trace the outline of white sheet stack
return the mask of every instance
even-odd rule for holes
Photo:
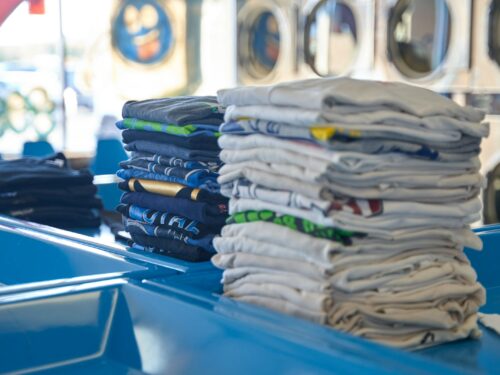
[[[488,135],[488,124],[481,123],[483,114],[471,108],[463,107],[431,91],[403,84],[364,81],[342,78],[299,81],[267,87],[246,87],[219,91],[219,102],[228,107],[219,142],[222,149],[221,158],[226,164],[219,172],[223,195],[230,197],[231,224],[223,227],[222,236],[213,241],[218,253],[211,261],[224,271],[223,280],[225,295],[305,318],[390,345],[414,349],[468,337],[478,337],[477,310],[485,301],[484,291],[463,252],[463,246],[481,249],[481,242],[469,229],[470,224],[479,219],[481,204],[477,195],[483,183],[478,156],[481,138]]]

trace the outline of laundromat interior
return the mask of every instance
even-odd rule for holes
[[[0,0],[0,374],[500,374],[500,0]]]

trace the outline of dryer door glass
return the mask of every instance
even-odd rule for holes
[[[306,19],[304,38],[305,56],[306,61],[317,74],[322,76],[333,75],[338,75],[346,73],[352,66],[357,53],[357,49],[358,40],[356,19],[352,9],[343,1],[331,0],[321,0],[313,9]]]
[[[484,224],[491,224],[500,222],[500,163],[494,169],[487,174],[487,186],[483,192],[483,206],[484,204],[483,212]]]
[[[262,11],[250,19],[248,24],[245,20],[240,26],[239,35],[239,49],[238,54],[240,66],[252,77],[258,79],[264,78],[272,72],[278,60],[280,52],[280,31],[277,17],[271,11]]]
[[[444,61],[449,47],[450,37],[450,26],[451,22],[450,13],[446,0],[399,0],[390,12],[388,20],[388,54],[394,65],[404,76],[411,78],[422,78],[436,71]]]
[[[492,59],[500,66],[500,0],[496,0],[491,3],[491,6],[489,16],[489,25],[488,40],[489,54]]]

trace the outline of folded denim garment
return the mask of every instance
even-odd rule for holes
[[[181,96],[169,98],[153,99],[139,101],[129,101],[124,104],[122,114],[122,118],[136,118],[148,121],[152,121],[180,125],[185,125],[195,123],[212,124],[219,125],[223,120],[224,110],[219,104],[216,97],[210,96]]]
[[[212,242],[215,234],[211,234],[198,238],[193,238],[188,235],[174,229],[169,229],[158,226],[154,226],[134,220],[127,219],[124,220],[125,230],[132,234],[144,234],[144,235],[180,241],[188,245],[202,248],[202,249],[211,253],[216,253]]]
[[[64,187],[75,186],[92,185],[93,177],[91,173],[85,170],[81,171],[77,171],[70,168],[64,155],[60,153],[50,157],[41,159],[35,158],[26,158],[14,160],[6,160],[0,161],[0,193],[6,193],[24,189],[43,188],[49,190]]]
[[[219,169],[222,164],[219,160],[215,162],[207,162],[188,160],[183,159],[176,157],[170,157],[157,154],[144,153],[138,152],[133,152],[131,160],[142,160],[159,164],[165,166],[176,167],[180,167],[188,169],[207,169],[211,171],[216,173]]]
[[[25,207],[21,209],[11,210],[4,213],[8,215],[16,218],[35,222],[60,228],[76,228],[99,227],[101,222],[98,212],[88,208],[69,207],[65,206],[51,205],[53,206],[33,207]]]
[[[173,176],[187,180],[192,180],[193,184],[203,178],[210,178],[213,180],[217,178],[218,174],[211,171],[205,168],[187,168],[176,166],[165,166],[161,164],[140,159],[131,159],[120,162],[120,166],[125,169],[136,169],[154,173],[163,174],[167,176]]]
[[[195,149],[200,148],[211,150],[219,150],[216,137],[210,136],[203,134],[196,134],[189,137],[181,137],[164,133],[143,131],[127,129],[122,132],[123,142],[128,143],[135,141],[141,140],[176,145],[180,147],[191,148]]]
[[[123,130],[128,129],[143,131],[158,132],[184,137],[189,137],[201,134],[207,136],[216,137],[220,135],[218,131],[219,125],[199,124],[178,125],[161,123],[152,121],[147,121],[135,118],[125,118],[122,120],[117,122],[116,125],[118,128]]]
[[[32,195],[33,196],[28,196],[13,198],[6,200],[0,199],[0,212],[3,212],[13,210],[18,210],[26,208],[40,208],[54,206],[64,206],[69,209],[74,208],[99,209],[103,207],[101,199],[93,195],[81,197],[76,197],[65,195],[61,195],[57,197],[51,196],[52,197]]]
[[[132,178],[140,178],[159,181],[178,183],[194,188],[201,188],[216,192],[220,189],[217,180],[218,174],[214,173],[207,169],[188,169],[180,167],[167,167],[156,163],[143,160],[134,159],[121,162],[120,165],[123,169],[116,173],[118,176],[125,179]]]
[[[178,231],[192,238],[201,238],[213,233],[219,233],[221,225],[217,226],[209,226],[194,220],[178,215],[172,213],[157,211],[158,210],[144,208],[134,205],[119,204],[117,209],[124,217],[139,221],[150,225]]]
[[[21,187],[11,191],[0,192],[0,201],[8,201],[9,199],[33,197],[43,197],[49,199],[54,199],[60,196],[83,197],[94,196],[97,192],[97,187],[92,184],[83,184],[85,185],[65,186],[63,185],[56,188],[32,187],[28,186]]]
[[[137,248],[141,250],[155,253],[168,256],[179,259],[194,262],[198,262],[207,261],[211,258],[212,254],[198,247],[188,245],[183,242],[164,238],[152,237],[144,235],[131,233],[131,237],[134,242],[133,247]]]
[[[116,172],[117,176],[123,179],[127,180],[133,178],[139,179],[174,183],[179,184],[186,185],[193,188],[198,188],[206,190],[212,193],[218,193],[220,190],[220,186],[217,181],[212,178],[203,178],[194,174],[190,176],[190,181],[184,179],[179,177],[162,174],[140,170],[135,168],[133,169],[121,169]],[[204,172],[198,174],[203,176]],[[198,179],[203,181],[197,181]],[[197,182],[192,182],[195,180]]]
[[[227,216],[227,205],[222,203],[216,204],[212,204],[201,202],[197,202],[186,199],[167,197],[155,194],[147,193],[124,193],[121,199],[121,203],[136,205],[142,207],[161,211],[183,216],[210,226],[216,226],[223,225]]]
[[[125,145],[125,149],[128,151],[154,154],[158,154],[167,157],[171,157],[180,158],[186,160],[191,160],[205,162],[220,162],[218,150],[207,150],[202,148],[198,149],[191,149],[170,144],[166,144],[158,142],[140,140],[133,141]]]
[[[174,197],[209,203],[228,203],[228,199],[218,194],[211,193],[206,190],[197,188],[192,188],[182,184],[150,180],[130,178],[132,179],[118,183],[121,190],[133,192],[147,192],[172,197]]]

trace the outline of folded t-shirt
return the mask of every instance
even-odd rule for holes
[[[179,96],[177,97],[145,100],[141,101],[132,100],[125,103],[122,110],[122,118],[136,118],[144,120],[180,125],[184,125],[194,123],[213,124],[218,125],[223,122],[224,110],[219,104],[215,96]]]
[[[210,193],[206,190],[197,188],[192,188],[183,184],[142,179],[131,178],[131,179],[118,183],[121,190],[133,192],[147,192],[172,197],[188,199],[195,201],[211,203],[227,203],[229,199],[219,194]]]
[[[209,150],[200,148],[198,149],[192,149],[171,144],[165,144],[165,143],[142,140],[136,140],[138,141],[133,141],[125,145],[125,149],[128,151],[154,154],[158,154],[163,156],[181,158],[181,159],[205,162],[220,162],[219,155],[220,150]]]
[[[211,258],[212,254],[198,247],[188,245],[180,241],[163,238],[151,237],[146,235],[136,234],[131,234],[132,241],[134,242],[133,247],[141,250],[155,253],[168,256],[179,259],[194,262],[198,262],[207,261]]]
[[[124,143],[128,143],[139,140],[143,140],[176,145],[181,147],[192,148],[197,148],[215,150],[220,150],[220,149],[217,143],[217,138],[212,136],[208,136],[204,134],[196,134],[189,137],[183,137],[157,132],[151,132],[127,129],[122,132],[122,135]]]
[[[124,217],[167,229],[173,229],[182,233],[192,238],[200,238],[213,233],[220,233],[222,225],[214,226],[210,226],[188,218],[187,217],[167,212],[161,212],[157,210],[144,208],[134,205],[120,204],[116,208]]]
[[[5,214],[21,219],[35,222],[60,228],[76,228],[99,227],[101,222],[99,215],[96,211],[86,208],[69,208],[65,206],[59,206],[56,205],[48,207],[32,207],[9,211]]]
[[[167,197],[150,193],[135,193],[124,193],[121,199],[121,203],[130,204],[183,216],[211,226],[223,225],[227,216],[228,208],[227,204],[221,203],[213,204],[202,202],[196,202],[186,199]]]
[[[64,154],[60,153],[47,158],[25,158],[14,160],[4,160],[0,161],[0,192],[7,192],[19,189],[39,187],[50,188],[65,186],[85,185],[92,184],[93,176],[87,171],[76,171],[68,167],[67,161]]]

